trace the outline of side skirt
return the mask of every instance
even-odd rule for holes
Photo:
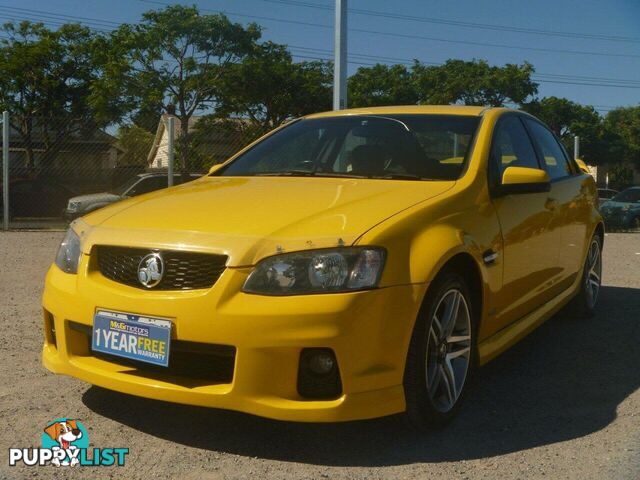
[[[571,300],[578,292],[582,276],[578,275],[576,281],[568,288],[551,300],[507,327],[506,327],[485,339],[478,345],[479,364],[484,365],[525,337],[557,312]]]

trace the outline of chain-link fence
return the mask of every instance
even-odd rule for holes
[[[0,214],[4,228],[17,229],[63,228],[73,219],[120,200],[195,179],[205,173],[214,164],[224,161],[254,139],[260,131],[239,120],[191,117],[184,130],[179,119],[166,114],[161,117],[155,132],[132,126],[115,129],[103,129],[83,123],[75,124],[67,118],[23,118],[9,113],[3,117],[8,120],[3,136],[2,149],[3,162],[0,203]],[[173,161],[173,175],[169,175]]]
[[[192,180],[204,174],[212,165],[222,162],[269,129],[244,119],[222,119],[211,116],[192,116],[183,122],[178,117],[166,114],[160,117],[155,131],[133,126],[103,129],[84,121],[75,121],[65,118],[22,117],[8,112],[3,115],[2,167],[0,187],[0,214],[4,229],[63,228],[73,219],[120,200]],[[640,181],[640,172],[632,165],[604,165],[593,169],[592,173],[599,183],[600,207],[609,231],[640,231]]]

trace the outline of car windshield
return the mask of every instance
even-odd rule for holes
[[[455,180],[462,174],[480,118],[476,116],[444,115],[395,115],[391,116],[367,115],[353,115],[315,119],[305,119],[295,122],[270,136],[214,174],[224,176],[322,176],[414,180]]]
[[[617,202],[634,203],[640,203],[640,188],[631,188],[621,192],[614,196],[612,200]]]
[[[110,191],[110,193],[121,196],[125,194],[128,190],[140,180],[140,177],[136,176],[134,176],[119,186],[114,188]]]

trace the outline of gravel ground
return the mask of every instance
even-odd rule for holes
[[[0,415],[5,425],[0,447],[3,456],[9,447],[38,446],[43,426],[56,417],[79,418],[88,429],[93,447],[130,447],[125,468],[76,468],[64,474],[73,478],[175,478],[197,480],[244,478],[392,478],[399,479],[426,478],[459,479],[512,478],[640,479],[640,240],[639,234],[609,234],[605,242],[604,280],[597,317],[588,320],[572,319],[559,314],[518,345],[480,371],[460,415],[444,430],[418,435],[403,428],[397,418],[332,425],[295,424],[270,421],[238,413],[188,407],[137,398],[92,387],[77,380],[47,373],[39,361],[42,336],[40,300],[44,275],[62,235],[58,232],[0,232],[0,373]],[[54,467],[8,467],[8,457],[0,461],[0,478],[59,477],[61,472]]]

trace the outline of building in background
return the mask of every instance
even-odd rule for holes
[[[243,147],[247,142],[246,138],[241,129],[247,122],[242,119],[214,119],[210,117],[193,115],[189,121],[188,131],[190,137],[189,141],[190,155],[202,158],[203,168],[225,161]],[[169,142],[168,137],[168,121],[172,114],[163,114],[160,119],[152,146],[147,159],[149,169],[166,169],[168,165]],[[174,116],[174,137],[177,149],[180,148],[181,123],[178,117]],[[178,155],[176,151],[175,160],[178,164]]]

